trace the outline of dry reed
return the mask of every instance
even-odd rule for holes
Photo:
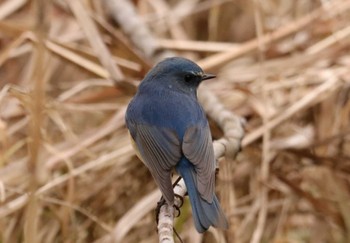
[[[217,80],[204,84],[199,97],[204,104],[213,93],[228,110],[246,119],[246,134],[242,142],[242,150],[236,159],[229,157],[220,160],[217,191],[230,220],[230,229],[224,232],[213,229],[202,235],[196,234],[187,201],[183,207],[181,217],[176,219],[175,226],[185,242],[292,242],[350,242],[350,26],[350,2],[346,0],[227,1],[223,0],[125,1],[133,4],[131,8],[122,1],[4,0],[0,5],[0,242],[107,242],[112,234],[118,234],[120,242],[155,242],[157,238],[155,218],[153,213],[159,194],[148,171],[136,157],[130,145],[124,122],[125,108],[138,83],[156,60],[173,54],[194,59],[204,68],[218,74]],[[227,132],[218,107],[208,111],[214,140],[220,139]],[[138,16],[141,22],[134,22],[133,15]],[[120,11],[127,14],[119,19]],[[118,3],[118,8],[112,7],[113,2]],[[231,140],[238,134],[230,134]]]

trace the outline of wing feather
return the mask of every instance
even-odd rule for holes
[[[203,198],[210,203],[213,201],[214,192],[215,188],[215,159],[210,130],[208,124],[205,126],[192,126],[187,129],[184,136],[183,140],[182,149],[185,156],[195,167],[197,188],[202,198]]]
[[[171,179],[171,170],[181,158],[181,147],[180,142],[175,132],[169,129],[155,127],[147,125],[134,125],[133,130],[133,138],[139,151],[143,161],[149,169],[156,182],[165,198],[169,203],[173,203],[174,197]]]

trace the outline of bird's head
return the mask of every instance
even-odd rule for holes
[[[196,90],[200,83],[204,80],[215,78],[215,75],[209,74],[204,73],[202,69],[195,63],[187,59],[179,57],[170,57],[172,58],[167,58],[160,62],[153,68],[152,68],[143,81],[145,83],[151,83],[161,87],[172,89],[178,91],[189,93],[196,93]]]

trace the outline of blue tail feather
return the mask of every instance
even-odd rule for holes
[[[193,217],[195,226],[197,231],[201,233],[205,231],[211,226],[219,228],[227,229],[228,225],[226,218],[222,210],[219,202],[215,194],[213,195],[213,199],[212,203],[208,203],[206,200],[201,197],[195,185],[195,172],[194,167],[185,157],[177,164],[176,168],[178,172],[183,178],[185,182],[189,196],[191,204]]]

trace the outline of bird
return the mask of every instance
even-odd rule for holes
[[[203,233],[211,226],[223,229],[228,229],[228,223],[221,206],[215,193],[215,180],[216,164],[210,128],[205,112],[197,99],[197,89],[202,81],[215,78],[215,75],[206,73],[193,61],[180,57],[170,57],[159,62],[149,71],[141,82],[135,95],[129,103],[126,111],[125,120],[132,142],[138,156],[149,170],[161,192],[163,197],[168,205],[174,206],[174,193],[171,179],[174,169],[184,180],[190,200],[195,228],[199,233]]]

